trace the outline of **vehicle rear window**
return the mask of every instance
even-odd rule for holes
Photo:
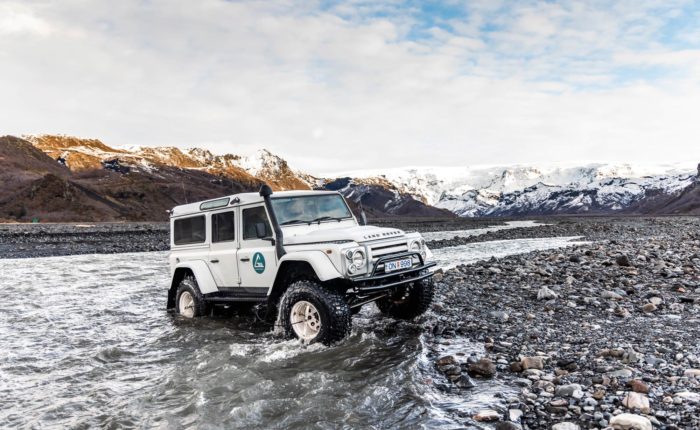
[[[200,243],[205,242],[206,235],[205,220],[205,215],[192,217],[189,218],[179,219],[174,221],[174,241],[175,245],[182,245]]]
[[[234,211],[229,211],[227,212],[212,214],[212,242],[217,242],[230,241],[235,239]]]

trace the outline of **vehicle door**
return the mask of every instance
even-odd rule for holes
[[[240,247],[238,251],[238,267],[242,287],[251,288],[268,288],[272,286],[277,272],[277,258],[272,239],[274,236],[265,207],[261,204],[253,206],[242,207],[240,220],[241,236]]]
[[[211,213],[211,242],[208,263],[216,283],[220,287],[232,287],[240,285],[240,280],[236,258],[239,245],[238,236],[236,229],[238,217],[238,209],[231,208],[224,211]]]

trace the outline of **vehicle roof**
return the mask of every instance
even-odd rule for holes
[[[175,217],[197,213],[206,212],[210,210],[220,209],[224,208],[224,206],[206,210],[201,210],[200,207],[203,203],[223,199],[228,197],[230,200],[228,207],[234,207],[242,205],[263,202],[263,199],[258,192],[248,192],[219,197],[212,199],[205,200],[177,206],[172,209],[170,216]],[[277,191],[272,193],[271,198],[282,197],[293,197],[313,195],[332,194],[338,194],[338,192],[334,191],[295,190],[297,191]]]

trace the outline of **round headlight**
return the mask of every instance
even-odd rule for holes
[[[410,250],[416,252],[421,252],[422,248],[422,246],[420,242],[418,241],[412,241],[410,245]]]
[[[351,264],[348,268],[348,272],[351,274],[353,274],[357,271],[357,267],[353,264]]]
[[[352,259],[353,265],[357,267],[358,268],[363,267],[365,263],[365,255],[363,251],[361,250],[357,250],[353,252]]]

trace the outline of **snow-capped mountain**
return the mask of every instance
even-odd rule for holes
[[[671,165],[589,164],[584,166],[562,165],[535,166],[435,167],[392,169],[381,172],[349,172],[341,175],[365,181],[377,178],[386,181],[398,190],[435,207],[447,209],[456,214],[467,217],[484,216],[625,212],[636,210],[647,197],[654,197],[658,202],[660,194],[670,198],[679,194],[696,180],[698,174],[691,165]]]
[[[46,157],[40,169],[22,168],[22,163],[4,167],[10,176],[40,182],[22,184],[20,195],[9,189],[6,203],[15,207],[27,198],[35,204],[34,188],[61,189],[60,195],[84,195],[86,205],[93,205],[92,199],[98,198],[103,219],[133,219],[133,207],[138,207],[138,219],[149,219],[180,202],[213,197],[227,193],[257,190],[264,181],[277,190],[300,189],[328,189],[340,191],[352,202],[376,216],[396,215],[438,217],[459,215],[464,217],[569,214],[652,213],[700,213],[700,183],[693,164],[651,166],[624,164],[444,167],[417,167],[327,174],[319,177],[293,169],[284,159],[264,149],[251,155],[217,154],[202,148],[181,149],[176,147],[111,147],[98,140],[64,136],[42,135],[19,138],[6,137],[4,144],[13,155],[7,159],[24,157],[30,146],[41,150]],[[65,205],[78,216],[82,213],[69,202]],[[57,163],[64,169],[56,172],[46,167]],[[20,207],[11,213],[27,212]],[[155,194],[157,202],[148,202]],[[114,216],[115,207],[122,212]],[[0,193],[0,209],[4,203]],[[43,175],[54,175],[47,180]],[[49,197],[56,193],[47,191]]]

